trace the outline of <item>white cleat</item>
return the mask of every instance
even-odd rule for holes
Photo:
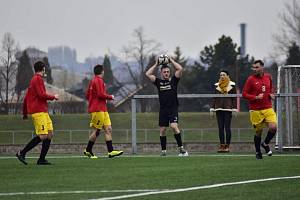
[[[184,152],[186,153],[179,153],[178,156],[181,157],[189,156],[188,152]]]
[[[182,157],[183,156],[189,156],[188,152],[185,150],[183,146],[179,147],[179,152],[178,156]]]
[[[270,150],[267,154],[268,156],[272,156],[272,151]]]

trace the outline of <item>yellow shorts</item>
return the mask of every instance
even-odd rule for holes
[[[270,109],[258,110],[251,110],[250,113],[250,120],[253,126],[256,130],[260,130],[268,123],[273,123],[277,124],[277,118],[276,114],[273,109],[274,108],[268,108]]]
[[[44,112],[39,112],[41,113],[35,113],[31,115],[32,117],[35,129],[35,131],[37,135],[42,134],[48,134],[48,131],[53,131],[53,126],[52,121],[49,116],[49,114]]]
[[[111,124],[110,118],[108,112],[92,112],[91,115],[90,127],[98,129],[102,129],[103,126],[110,126]]]

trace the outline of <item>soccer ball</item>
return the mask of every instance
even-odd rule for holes
[[[169,57],[167,55],[163,54],[159,56],[158,59],[158,64],[161,65],[167,65],[169,62]]]

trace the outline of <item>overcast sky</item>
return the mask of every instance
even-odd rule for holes
[[[119,55],[123,46],[128,45],[132,38],[133,30],[140,26],[144,27],[144,33],[148,39],[153,39],[162,44],[162,50],[172,54],[177,46],[181,47],[184,56],[198,58],[200,52],[206,45],[215,44],[220,36],[224,34],[233,38],[234,42],[240,45],[240,23],[247,23],[246,34],[246,53],[257,58],[266,58],[272,53],[274,44],[272,36],[278,29],[280,23],[278,15],[283,9],[285,2],[291,2],[291,0],[25,0],[0,0],[0,36],[2,40],[4,32],[11,32],[22,49],[31,45],[47,52],[48,47],[63,45],[76,49],[78,61],[83,61],[85,57],[104,55],[108,48],[114,54]]]

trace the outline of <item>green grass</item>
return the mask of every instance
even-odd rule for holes
[[[300,176],[300,162],[299,155],[283,155],[270,157],[266,157],[262,160],[256,160],[253,155],[248,156],[244,155],[234,155],[222,156],[213,154],[209,155],[203,155],[199,154],[188,157],[177,157],[173,156],[165,157],[152,156],[138,157],[122,157],[111,159],[102,157],[98,159],[93,160],[81,157],[73,158],[54,158],[48,157],[48,160],[55,164],[51,166],[39,166],[35,165],[36,159],[28,158],[29,165],[26,166],[22,164],[15,158],[0,158],[0,176],[2,181],[0,181],[0,193],[30,192],[53,191],[84,191],[144,189],[175,189],[224,183],[276,177],[295,176]],[[145,199],[149,200],[160,199],[170,199],[174,200],[191,199],[263,199],[287,199],[291,200],[300,198],[300,179],[290,179],[230,186],[190,191],[137,197],[132,199]],[[0,199],[12,200],[13,199],[39,199],[43,200],[50,199],[62,199],[71,200],[97,198],[130,194],[134,193],[125,193],[108,192],[110,193],[48,194],[36,195],[32,194],[9,196],[0,196]]]

